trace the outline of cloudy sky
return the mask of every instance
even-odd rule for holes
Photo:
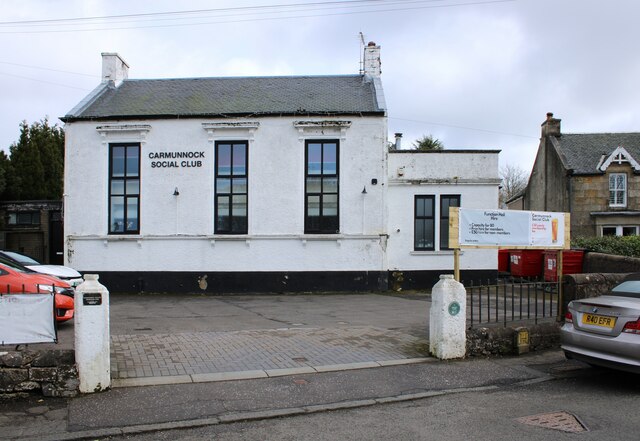
[[[100,82],[101,52],[118,52],[130,64],[130,78],[331,74],[358,73],[361,48],[359,33],[382,46],[383,80],[389,115],[389,139],[396,132],[403,132],[405,146],[426,133],[443,141],[446,148],[502,149],[501,164],[517,165],[528,171],[532,165],[546,111],[561,119],[564,133],[640,131],[640,25],[640,2],[634,0],[356,0],[349,1],[301,0],[168,1],[158,0],[5,0],[0,3],[0,148],[7,150],[17,140],[22,119],[31,123],[47,116],[55,123]]]

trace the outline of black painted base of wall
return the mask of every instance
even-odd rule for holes
[[[274,293],[328,291],[347,291],[366,292],[387,290],[387,272],[345,271],[341,272],[163,272],[94,272],[100,276],[99,282],[106,286],[110,292],[191,293],[209,293],[214,294],[237,293]]]
[[[396,290],[400,288],[403,290],[430,290],[439,280],[440,275],[445,274],[453,274],[452,270],[449,269],[445,270],[411,271],[389,271],[389,289]],[[474,285],[483,284],[487,284],[487,280],[492,284],[496,282],[498,275],[497,269],[495,270],[462,270],[460,273],[462,283],[466,285],[472,281]]]
[[[171,272],[164,271],[152,272],[116,272],[82,271],[86,274],[99,274],[99,281],[113,293],[204,293],[217,294],[250,293],[283,293],[331,291],[340,292],[377,292],[400,288],[404,290],[429,290],[438,282],[440,274],[451,274],[452,270],[432,270],[428,271],[368,271],[300,272]],[[497,277],[497,270],[467,270],[461,272],[462,281],[495,281]]]

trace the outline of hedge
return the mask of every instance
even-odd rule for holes
[[[572,248],[581,248],[589,251],[623,256],[640,258],[640,236],[605,236],[603,237],[581,237],[572,239]]]

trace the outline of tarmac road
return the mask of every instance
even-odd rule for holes
[[[522,384],[488,390],[474,391],[437,396],[411,401],[282,418],[214,425],[183,430],[173,430],[110,438],[114,440],[206,440],[233,441],[308,440],[320,441],[349,440],[431,440],[543,441],[550,440],[629,440],[638,439],[639,422],[636,405],[640,392],[636,375],[596,369],[586,368],[567,377],[530,384]],[[585,430],[580,432],[565,432],[565,430]]]

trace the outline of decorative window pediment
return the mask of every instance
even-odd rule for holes
[[[215,139],[232,138],[245,138],[250,141],[254,141],[254,136],[255,132],[259,127],[260,123],[251,121],[239,121],[235,122],[231,121],[225,122],[214,122],[202,123],[202,127],[207,131],[209,142],[213,142]]]
[[[109,141],[114,141],[119,142],[121,141],[145,143],[147,134],[151,129],[151,125],[145,124],[112,124],[106,125],[97,126],[96,129],[102,137],[102,143],[105,144]]]
[[[633,169],[640,172],[640,165],[627,151],[624,147],[619,146],[607,157],[602,159],[605,159],[598,168],[601,171],[606,171],[608,167],[612,164],[618,164],[629,163]]]
[[[351,121],[339,120],[301,120],[299,121],[294,121],[293,124],[300,134],[299,140],[303,140],[307,137],[311,137],[316,136],[316,137],[339,136],[341,140],[346,140],[346,131],[351,125]]]

